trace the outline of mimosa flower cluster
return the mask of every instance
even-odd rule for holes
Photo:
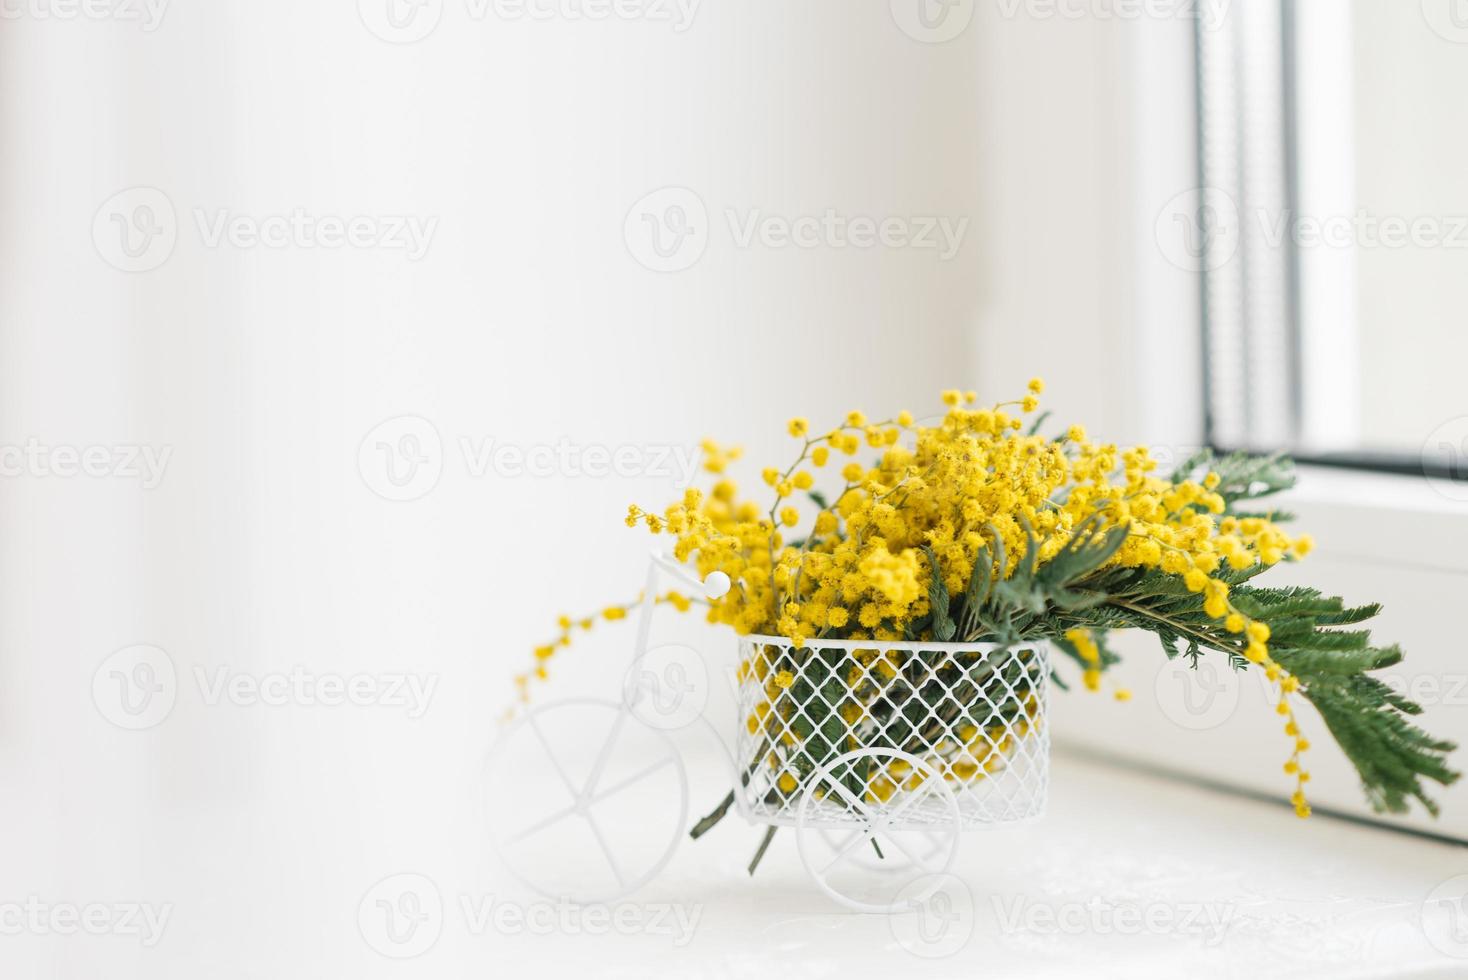
[[[1019,400],[982,406],[975,392],[944,391],[942,413],[920,421],[907,412],[877,422],[854,410],[835,427],[817,430],[803,417],[788,421],[794,461],[761,471],[758,501],[744,495],[730,474],[740,450],[707,442],[704,466],[713,482],[707,492],[694,488],[658,512],[631,506],[625,523],[672,537],[672,553],[700,574],[727,573],[734,587],[706,605],[707,620],[742,633],[787,637],[797,648],[822,639],[1021,641],[1044,636],[1073,658],[1084,686],[1095,691],[1115,656],[1105,647],[1108,630],[1130,628],[1154,631],[1172,656],[1222,651],[1238,669],[1260,668],[1272,684],[1292,747],[1284,770],[1294,778],[1294,810],[1306,817],[1304,750],[1294,699],[1312,677],[1318,707],[1359,768],[1373,801],[1394,809],[1403,794],[1422,798],[1417,775],[1448,782],[1453,775],[1424,761],[1447,750],[1424,736],[1420,756],[1398,753],[1402,776],[1379,788],[1362,760],[1381,746],[1358,731],[1351,745],[1332,722],[1343,710],[1366,712],[1371,692],[1336,685],[1338,678],[1378,667],[1400,653],[1368,647],[1364,634],[1330,629],[1371,616],[1376,607],[1351,610],[1314,592],[1260,589],[1247,583],[1273,565],[1307,556],[1313,540],[1284,532],[1272,512],[1250,513],[1240,507],[1287,486],[1280,460],[1203,457],[1164,477],[1149,449],[1094,441],[1080,425],[1050,433],[1025,417],[1037,412],[1045,385],[1035,378]],[[540,672],[577,625],[564,617],[559,640],[537,651]],[[672,592],[658,599],[685,610],[695,601]],[[605,610],[607,620],[626,614],[622,605]]]

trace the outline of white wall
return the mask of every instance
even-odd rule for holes
[[[124,23],[17,19],[0,33],[0,278],[0,443],[172,447],[165,479],[151,491],[128,479],[21,476],[0,481],[0,775],[7,802],[0,816],[7,887],[78,902],[129,895],[176,902],[187,925],[157,950],[18,940],[19,971],[164,976],[347,963],[355,976],[386,968],[358,939],[351,914],[367,883],[408,866],[451,873],[484,847],[471,807],[477,763],[516,672],[562,611],[588,610],[636,591],[647,541],[620,525],[628,501],[656,504],[674,495],[673,480],[471,477],[457,441],[689,448],[704,434],[747,440],[754,460],[785,451],[784,418],[916,407],[943,387],[973,383],[965,353],[989,242],[974,234],[949,261],[925,249],[735,248],[723,210],[988,220],[978,32],[936,47],[904,35],[883,3],[861,12],[840,1],[703,6],[686,32],[655,23],[476,20],[451,0],[436,31],[413,46],[383,43],[348,4],[177,5],[152,33]],[[442,684],[427,716],[406,722],[400,710],[206,705],[194,669],[262,675],[299,666],[316,673],[437,673]],[[300,208],[314,215],[437,217],[437,233],[419,262],[393,250],[207,247],[194,210],[263,217]],[[161,646],[179,671],[178,705],[159,727],[134,733],[109,725],[89,698],[95,670],[114,651],[135,643]],[[649,272],[628,251],[623,222],[635,201],[665,184],[695,189],[714,222],[705,255],[683,273]],[[404,504],[375,497],[358,469],[359,444],[379,422],[406,414],[428,418],[444,441],[443,477],[431,494]],[[99,206],[136,184],[162,189],[176,212],[177,247],[161,267],[129,274],[108,265],[110,213],[99,246],[90,233]],[[574,654],[586,666],[622,658],[631,633],[603,631]],[[242,949],[240,921],[271,942]]]
[[[982,128],[986,138],[982,167],[987,215],[975,371],[984,389],[1013,388],[1016,379],[1040,373],[1049,382],[1046,403],[1058,423],[1083,422],[1096,436],[1121,442],[1148,442],[1162,450],[1181,451],[1202,439],[1197,276],[1169,262],[1155,232],[1158,217],[1198,182],[1193,144],[1192,23],[1185,18],[1105,17],[1108,5],[1000,5],[980,8]]]

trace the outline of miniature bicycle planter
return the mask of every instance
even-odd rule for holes
[[[789,639],[765,636],[741,637],[740,727],[734,753],[739,762],[738,811],[751,823],[795,827],[802,864],[824,892],[845,905],[865,911],[891,911],[891,906],[859,901],[833,884],[831,873],[872,845],[884,866],[899,854],[927,874],[948,872],[956,856],[960,832],[1033,819],[1043,814],[1048,780],[1049,740],[1044,720],[1049,668],[1049,647],[1042,643],[1010,648],[981,643],[810,640],[798,650]],[[816,838],[830,845],[835,834],[835,856],[821,856]]]
[[[1005,826],[1043,815],[1048,784],[1049,742],[1046,712],[1050,649],[1046,641],[1008,647],[988,643],[809,640],[799,649],[787,638],[753,635],[740,638],[737,699],[739,726],[729,758],[736,810],[750,824],[794,827],[801,864],[823,892],[849,909],[881,913],[900,911],[927,897],[936,886],[898,901],[871,902],[846,880],[848,869],[939,875],[953,868],[961,832]],[[501,739],[490,765],[503,767],[508,753],[541,753],[570,799],[541,807],[544,817],[509,829],[497,839],[501,853],[522,880],[546,894],[565,895],[510,859],[525,842],[565,821],[583,820],[612,874],[614,886],[574,897],[608,902],[650,881],[668,863],[687,825],[687,779],[680,751],[658,723],[659,681],[656,673],[635,669],[647,656],[653,604],[660,569],[718,598],[730,585],[718,572],[701,584],[668,559],[653,555],[641,604],[633,668],[620,701],[555,701],[525,714]],[[596,817],[597,806],[653,778],[662,781],[681,826],[659,851],[633,866],[618,854],[612,826]],[[555,715],[574,708],[610,716],[589,772],[564,765],[551,741]],[[717,734],[700,712],[695,719]]]

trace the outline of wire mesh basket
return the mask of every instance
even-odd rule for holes
[[[961,831],[1028,820],[1043,815],[1048,779],[1047,689],[1051,648],[1045,640],[1018,644],[814,640],[798,647],[785,638],[755,635],[742,638],[736,688],[740,722],[733,748],[734,803],[747,821],[769,826],[760,855],[778,826],[794,826],[799,859],[820,890],[849,909],[874,913],[910,912],[938,893],[955,861]],[[565,898],[571,888],[525,857],[531,846],[554,867],[570,863],[583,901],[608,902],[644,884],[665,868],[686,828],[688,780],[680,752],[670,738],[660,705],[677,704],[689,688],[681,668],[675,679],[647,669],[651,620],[660,574],[669,574],[716,600],[732,585],[727,575],[716,571],[700,583],[672,560],[652,554],[638,620],[634,660],[620,701],[566,700],[533,708],[506,731],[486,764],[496,815],[517,818],[495,828],[495,844],[521,879],[548,896]],[[676,815],[661,848],[649,846],[646,822],[625,814],[669,806]],[[515,809],[499,807],[501,787],[528,784],[550,792],[530,816],[529,793]],[[579,837],[595,846],[589,861],[564,859]],[[603,862],[608,875],[584,882],[581,873]],[[569,825],[587,834],[545,838]],[[895,893],[885,872],[908,876]],[[534,780],[543,768],[555,778]],[[606,734],[588,740],[588,729]]]
[[[1050,647],[1044,640],[1017,645],[815,640],[800,648],[780,637],[754,635],[741,638],[737,686],[740,726],[734,751],[740,774],[738,804],[745,817],[759,823],[836,828],[864,827],[876,818],[892,829],[958,828],[968,830],[1042,816],[1048,786],[1049,744],[1046,713]]]

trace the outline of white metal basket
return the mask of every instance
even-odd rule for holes
[[[755,823],[860,829],[879,819],[889,830],[973,829],[1031,819],[1043,815],[1048,786],[1049,740],[1046,712],[1050,647],[1044,640],[1006,647],[990,643],[889,642],[812,640],[800,649],[784,638],[754,635],[741,638],[738,695],[740,726],[734,751],[740,778],[737,802],[743,815]]]
[[[1045,640],[1015,644],[812,640],[799,647],[782,637],[754,635],[741,638],[737,690],[740,724],[730,758],[736,807],[746,820],[759,826],[793,826],[801,862],[822,891],[851,910],[885,913],[909,911],[935,894],[955,862],[960,832],[1039,818],[1045,808],[1049,767],[1047,696],[1051,648]],[[657,674],[643,669],[659,575],[670,575],[715,599],[730,588],[729,576],[717,571],[701,582],[665,556],[654,554],[649,565],[631,668],[620,702],[558,702],[531,710],[506,732],[487,761],[487,788],[524,783],[505,767],[515,760],[544,764],[556,778],[534,783],[550,795],[522,794],[517,808],[489,807],[515,826],[495,826],[495,841],[509,868],[542,893],[565,898],[571,891],[518,861],[529,844],[555,829],[582,828],[605,860],[609,883],[577,883],[576,894],[602,903],[630,892],[660,872],[684,835],[688,785],[681,756],[650,704],[677,703],[687,684],[665,690]],[[641,823],[598,817],[605,807],[633,792],[650,808],[676,803],[671,833],[660,848],[631,854],[621,838],[644,836]],[[557,713],[577,707],[604,715],[600,724],[562,721]],[[910,879],[894,893],[889,880],[873,893],[866,878],[896,871]],[[554,733],[592,729],[606,735],[554,745]],[[578,764],[568,764],[562,754],[589,755]],[[542,849],[560,855],[559,839]]]

